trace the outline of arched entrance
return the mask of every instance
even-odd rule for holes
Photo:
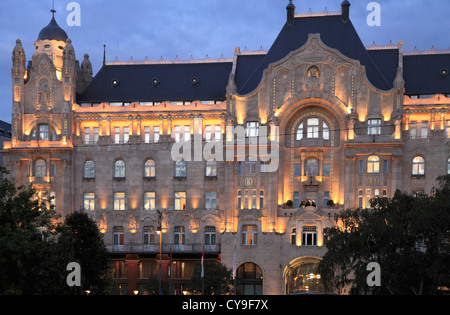
[[[238,267],[236,274],[236,293],[239,295],[263,295],[263,274],[261,268],[257,265],[253,263],[248,262],[243,264]]]
[[[327,293],[321,281],[321,277],[317,270],[318,264],[320,260],[317,258],[301,258],[293,261],[287,268],[285,274],[286,294],[323,294]]]

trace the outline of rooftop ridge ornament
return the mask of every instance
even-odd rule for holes
[[[240,51],[239,55],[264,55],[268,53],[268,51],[263,49],[263,48],[261,45],[260,48],[257,50],[248,50],[246,46],[243,51]]]
[[[369,46],[366,47],[367,50],[384,50],[393,49],[397,49],[399,48],[398,44],[394,44],[391,39],[390,44],[384,45],[377,45],[375,41]]]
[[[329,11],[326,6],[324,10],[324,11],[319,12],[315,12],[310,8],[307,12],[295,13],[295,18],[303,17],[307,17],[326,16],[331,16],[342,15],[342,10],[336,11]]]
[[[448,49],[436,49],[433,44],[432,47],[432,48],[428,50],[418,50],[416,46],[415,47],[413,50],[404,52],[404,55],[433,55],[446,54],[450,54],[450,48]]]
[[[174,59],[170,60],[166,60],[161,55],[160,59],[155,60],[151,60],[146,56],[144,60],[134,60],[132,56],[129,61],[120,61],[117,57],[112,61],[105,61],[105,65],[109,66],[126,65],[144,65],[167,64],[190,64],[213,63],[225,63],[234,61],[232,58],[227,58],[222,54],[220,58],[211,58],[207,55],[202,59],[195,59],[192,55],[187,59],[180,59],[177,55]]]

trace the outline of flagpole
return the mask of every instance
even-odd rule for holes
[[[169,295],[171,295],[172,289],[171,274],[172,260],[173,259],[172,256],[172,245],[170,245],[170,256],[168,269],[169,283]]]
[[[233,267],[233,274],[234,290],[234,295],[236,295],[236,238],[235,240],[234,254]]]

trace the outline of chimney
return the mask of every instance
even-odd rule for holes
[[[289,25],[293,24],[295,13],[295,6],[292,2],[292,0],[290,0],[289,3],[286,8],[287,12],[287,22]]]
[[[344,0],[341,5],[342,9],[342,19],[345,23],[346,22],[349,20],[349,16],[350,12],[349,12],[351,4],[350,3],[348,0]]]

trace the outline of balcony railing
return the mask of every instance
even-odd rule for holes
[[[195,244],[185,244],[181,245],[177,244],[163,244],[161,248],[161,252],[167,254],[171,252],[174,253],[202,253],[204,247],[205,253],[220,253],[220,244],[210,245],[206,245],[198,243]],[[136,244],[127,244],[119,245],[107,244],[107,248],[109,252],[114,253],[159,253],[160,249],[159,244],[150,245]]]

